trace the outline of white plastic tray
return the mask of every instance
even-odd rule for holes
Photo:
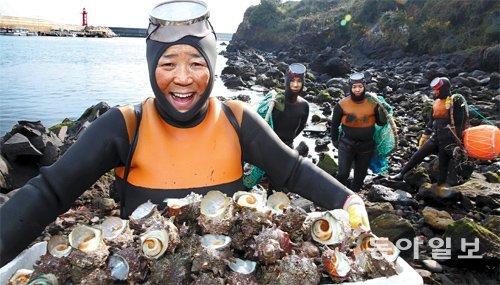
[[[390,277],[382,277],[360,282],[341,283],[348,285],[398,285],[402,284],[407,285],[422,285],[423,281],[422,277],[404,260],[402,258],[398,258],[396,262],[396,270],[398,274]],[[31,269],[34,263],[38,260],[40,256],[46,253],[47,247],[47,242],[41,242],[36,244],[24,251],[18,256],[0,269],[0,284],[7,284],[10,277],[14,274],[16,270],[24,268]]]

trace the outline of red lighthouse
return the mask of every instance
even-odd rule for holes
[[[86,28],[87,24],[87,13],[85,8],[83,8],[82,17],[82,26],[85,26]]]

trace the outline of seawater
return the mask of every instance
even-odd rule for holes
[[[89,107],[102,101],[112,106],[127,104],[135,104],[153,95],[150,85],[146,59],[146,46],[144,38],[76,38],[54,37],[14,37],[0,36],[0,136],[11,130],[18,120],[40,121],[47,127],[60,123],[66,118],[75,120]],[[216,79],[212,95],[230,97],[243,93],[251,95],[258,94],[249,90],[241,91],[227,89],[220,80],[220,74],[227,60],[220,54],[217,59]],[[218,41],[218,53],[224,49],[223,41]]]

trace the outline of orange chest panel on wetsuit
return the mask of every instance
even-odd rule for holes
[[[377,106],[366,99],[359,103],[353,101],[350,97],[345,97],[347,98],[342,99],[339,103],[342,108],[343,112],[342,119],[342,125],[350,127],[359,128],[372,127],[375,123],[375,107]]]
[[[433,105],[433,113],[432,115],[434,119],[450,118],[449,117],[449,109],[446,108],[446,99],[436,99]]]
[[[129,174],[127,181],[133,185],[155,189],[185,189],[211,186],[235,181],[242,177],[241,150],[239,139],[235,130],[221,108],[220,103],[214,98],[210,98],[208,111],[206,117],[199,125],[191,128],[178,128],[168,124],[160,117],[154,105],[154,100],[146,100],[143,105],[142,119],[140,124],[138,141],[133,157]],[[117,174],[123,178],[124,166],[116,170]],[[130,127],[131,123],[127,122],[130,138]],[[135,126],[135,120],[126,120],[132,121],[132,126]]]

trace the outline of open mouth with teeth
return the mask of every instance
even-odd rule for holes
[[[174,102],[174,103],[180,107],[184,107],[188,105],[194,100],[196,92],[184,93],[178,93],[170,92],[170,95]]]

